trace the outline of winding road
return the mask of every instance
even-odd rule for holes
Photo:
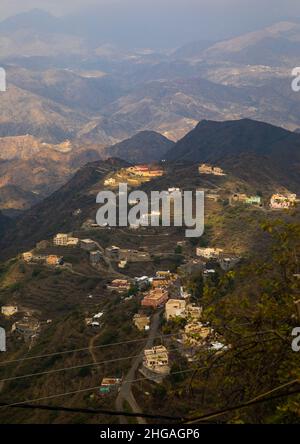
[[[133,360],[132,365],[130,369],[124,379],[117,398],[116,401],[116,411],[124,411],[124,403],[127,402],[130,406],[133,413],[141,413],[142,411],[136,401],[132,392],[132,382],[135,378],[136,373],[143,360],[143,353],[144,349],[151,348],[153,345],[154,339],[157,335],[157,333],[160,323],[160,318],[161,310],[155,313],[151,321],[151,326],[147,340],[141,351],[139,356]],[[128,424],[128,418],[120,415],[119,420],[120,424]],[[138,417],[137,420],[139,424],[145,424],[146,420],[142,417]]]

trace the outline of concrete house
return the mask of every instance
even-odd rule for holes
[[[86,251],[92,251],[96,249],[97,247],[96,243],[93,240],[89,239],[82,239],[84,240],[80,240],[80,248]]]
[[[172,318],[185,315],[186,303],[186,301],[184,300],[169,299],[166,304],[165,307],[165,315],[168,322],[171,318]]]
[[[168,351],[165,346],[159,345],[161,346],[156,346],[150,349],[144,350],[144,356],[143,363],[144,367],[152,372],[159,374],[166,375],[170,374],[169,361],[169,356]]]
[[[161,306],[167,302],[168,300],[169,295],[167,290],[157,288],[155,289],[149,291],[149,292],[144,298],[141,303],[142,307],[147,307],[155,309]]]
[[[133,322],[136,327],[139,331],[142,331],[149,330],[150,326],[150,317],[147,316],[143,314],[135,314],[133,318]]]
[[[110,285],[108,285],[108,289],[113,290],[120,292],[122,292],[129,291],[131,287],[131,283],[128,280],[124,279],[116,279],[112,281]]]

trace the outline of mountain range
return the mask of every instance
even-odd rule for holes
[[[106,41],[87,39],[83,31],[67,25],[65,21],[42,11],[35,10],[0,22],[0,65],[7,70],[7,91],[0,94],[0,188],[6,187],[0,194],[0,209],[24,209],[46,197],[66,182],[84,163],[113,156],[118,156],[130,161],[155,161],[173,146],[169,141],[178,142],[202,121],[231,121],[245,118],[264,122],[293,131],[300,129],[300,95],[291,90],[291,71],[300,57],[300,26],[297,21],[281,22],[264,29],[223,41],[205,41],[193,42],[177,49],[165,51],[121,48]],[[159,136],[154,140],[153,133],[158,133],[169,140],[162,144]]]

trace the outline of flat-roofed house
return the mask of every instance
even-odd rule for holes
[[[149,307],[155,309],[161,306],[167,302],[169,296],[168,291],[160,288],[155,288],[157,289],[150,290],[146,295],[143,300],[142,299],[141,305],[145,307]]]
[[[211,334],[212,332],[211,328],[203,325],[202,323],[198,322],[193,322],[186,325],[184,331],[183,340],[190,345],[198,345],[203,344],[206,340]]]
[[[126,279],[115,279],[108,285],[108,289],[113,290],[120,292],[122,292],[130,290],[131,286],[131,283]]]
[[[90,239],[82,239],[84,240],[80,240],[80,247],[84,250],[88,251],[92,251],[96,249],[97,247],[96,242]]]
[[[135,314],[133,320],[134,325],[136,326],[139,331],[142,331],[149,330],[150,326],[150,317],[146,315],[142,314]]]
[[[67,246],[68,240],[68,234],[60,233],[58,233],[53,239],[53,241],[54,245],[61,246]]]
[[[182,299],[169,299],[166,304],[165,307],[165,315],[167,320],[169,320],[172,318],[180,316],[184,316],[185,312],[186,305],[186,301]]]
[[[165,346],[159,345],[161,346],[156,346],[150,349],[144,350],[144,356],[143,363],[144,367],[152,372],[159,374],[167,375],[170,373],[169,360],[169,356],[168,351]]]

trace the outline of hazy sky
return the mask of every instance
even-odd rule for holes
[[[120,41],[126,36],[134,41],[138,38],[145,44],[163,40],[166,46],[172,43],[181,44],[189,41],[202,39],[215,40],[222,39],[260,28],[277,21],[300,17],[300,0],[294,0],[39,0],[0,0],[0,18],[34,8],[44,9],[56,15],[70,15],[77,14],[79,9],[83,9],[75,25],[90,28],[94,34],[97,30],[109,39]]]

